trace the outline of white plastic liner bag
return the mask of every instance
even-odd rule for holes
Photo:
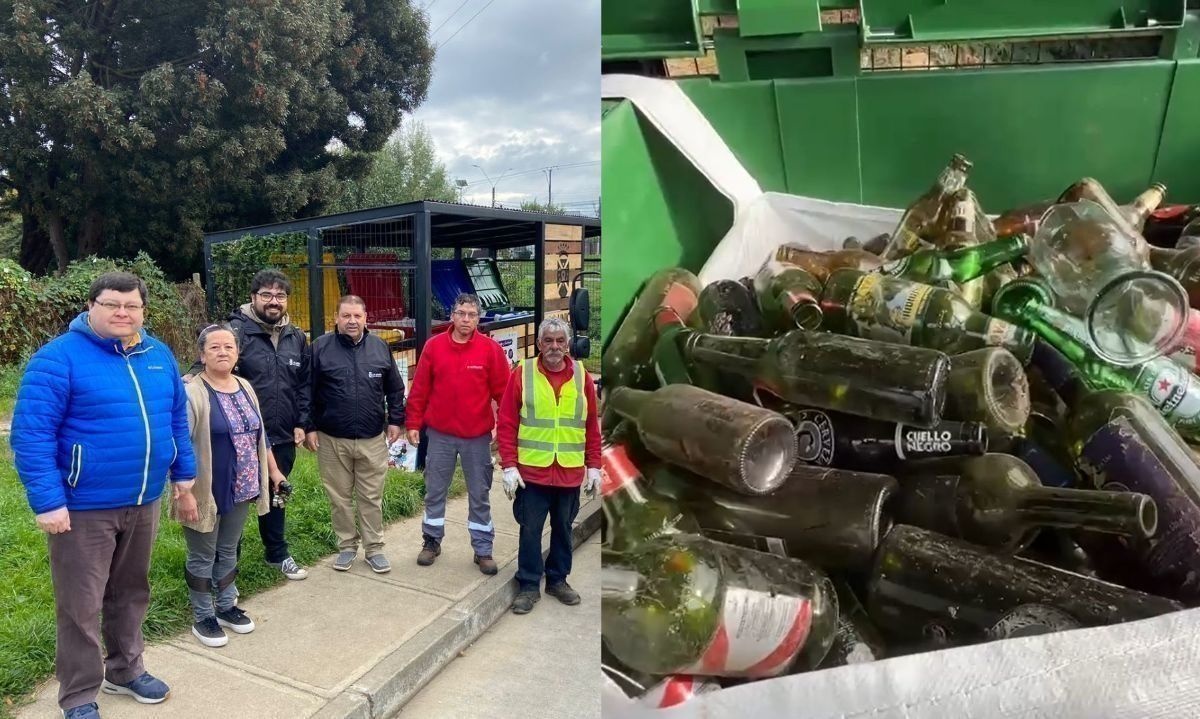
[[[1102,719],[1162,717],[1200,719],[1200,609],[1130,623],[985,643],[761,681],[704,694],[674,708],[658,710],[638,706],[607,678],[602,681],[602,706],[606,719],[668,718],[691,719],[787,717],[797,719],[881,719],[887,717],[953,719],[1016,717],[1024,719]],[[894,231],[902,210],[833,202],[762,190],[687,96],[671,81],[627,75],[602,76],[602,97],[631,100],[642,116],[656,127],[734,206],[734,223],[698,274],[702,284],[751,275],[780,243],[798,242],[819,250],[840,249],[844,238],[852,235],[864,241],[881,233]]]

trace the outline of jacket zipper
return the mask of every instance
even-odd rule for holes
[[[136,392],[145,430],[145,444],[146,450],[144,464],[142,486],[136,504],[138,506],[142,505],[148,482],[148,474],[151,451],[151,432],[147,413],[142,392],[130,359],[131,354],[124,354],[114,348],[125,359],[129,373],[133,381]]]
[[[68,483],[71,488],[76,488],[82,469],[82,445],[76,442],[72,448],[72,459],[71,468],[68,477]]]

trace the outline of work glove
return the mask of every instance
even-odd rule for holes
[[[503,469],[503,482],[504,490],[508,499],[512,500],[514,496],[514,492],[518,487],[525,488],[525,484],[516,467],[511,467]]]
[[[587,468],[586,475],[583,485],[584,492],[591,498],[595,498],[598,489],[601,483],[601,476],[599,468]]]

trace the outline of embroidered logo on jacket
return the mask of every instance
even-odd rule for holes
[[[368,371],[368,377],[371,378],[382,378],[384,373],[380,372],[376,372]]]

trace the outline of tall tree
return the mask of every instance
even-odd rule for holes
[[[405,0],[91,0],[0,0],[0,182],[15,189],[23,226],[21,263],[40,272],[54,259],[61,268],[72,258],[102,252],[127,254],[144,247],[169,270],[186,271],[197,261],[201,229],[230,228],[319,213],[335,195],[339,181],[366,173],[370,153],[379,150],[406,114],[425,100],[433,54],[426,15]]]
[[[447,173],[445,166],[437,158],[434,142],[424,125],[417,121],[404,126],[382,149],[373,155],[370,173],[362,178],[343,183],[340,195],[331,208],[336,211],[346,211],[425,199],[452,201],[456,199],[457,192]]]

